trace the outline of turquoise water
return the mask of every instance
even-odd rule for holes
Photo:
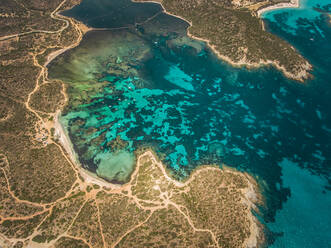
[[[289,32],[295,33],[299,26],[306,26],[307,30],[309,27],[309,32],[319,35],[324,36],[323,31],[318,27],[320,26],[315,24],[316,19],[320,19],[321,13],[326,13],[330,12],[331,6],[331,2],[326,0],[323,1],[319,0],[300,0],[299,4],[299,8],[283,9],[279,9],[266,12],[262,14],[261,18],[268,19],[273,22],[281,21],[283,28],[286,28],[286,31]]]
[[[208,48],[205,43],[189,39],[186,35],[187,23],[173,17],[161,13],[158,5],[144,3],[137,6],[129,1],[101,1],[83,0],[82,4],[65,13],[95,27],[111,29],[106,31],[92,31],[85,36],[80,46],[57,58],[49,67],[49,76],[67,82],[70,101],[61,118],[62,122],[67,129],[75,149],[83,166],[110,181],[125,182],[131,173],[135,159],[134,152],[141,148],[151,147],[178,178],[186,177],[192,169],[202,164],[223,163],[253,174],[265,186],[264,191],[268,204],[262,211],[262,217],[268,229],[270,247],[330,247],[331,237],[331,214],[327,211],[330,206],[331,142],[331,45],[331,29],[325,14],[331,12],[327,1],[307,1],[301,10],[279,10],[264,14],[267,29],[292,43],[314,66],[313,79],[303,84],[286,79],[280,72],[270,67],[253,70],[234,68],[218,59]]]
[[[326,180],[318,176],[312,174],[305,170],[300,169],[299,165],[285,158],[280,164],[283,176],[282,177],[284,186],[289,187],[291,191],[291,196],[280,211],[276,213],[275,223],[270,223],[268,226],[271,230],[283,234],[280,238],[276,239],[275,243],[271,247],[277,248],[284,247],[288,248],[305,247],[330,247],[331,243],[330,222],[331,191],[322,190],[328,184]]]
[[[284,187],[288,187],[290,191],[290,197],[284,204],[281,210],[278,210],[275,217],[275,222],[267,225],[270,230],[280,235],[270,247],[275,248],[287,247],[291,248],[304,247],[331,247],[331,213],[330,209],[331,205],[330,178],[321,177],[321,174],[308,170],[310,166],[305,166],[301,163],[293,162],[293,158],[289,157],[283,159],[279,164],[282,169],[282,180]],[[331,41],[330,29],[331,25],[328,23],[328,29],[324,29],[325,23],[329,21],[326,15],[331,13],[331,1],[304,0],[300,2],[300,8],[296,9],[284,9],[268,12],[264,14],[263,18],[265,18],[271,30],[275,33],[287,39],[299,49],[310,61],[315,66],[314,71],[315,80],[307,86],[325,99],[319,103],[328,106],[327,101],[330,101],[330,92],[331,82],[330,77],[322,76],[331,73],[331,51],[330,47]],[[315,153],[315,157],[328,161],[325,169],[330,171],[331,160],[320,155],[322,153]],[[322,120],[326,117],[316,108],[316,116]],[[330,131],[323,123],[321,127],[328,131]]]

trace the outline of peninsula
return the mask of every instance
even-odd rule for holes
[[[0,67],[1,76],[0,107],[0,247],[132,247],[138,243],[149,248],[152,241],[164,245],[187,247],[255,247],[264,241],[262,228],[252,211],[262,198],[255,180],[247,174],[227,168],[222,169],[206,166],[195,170],[186,182],[178,182],[170,177],[161,163],[151,151],[146,151],[138,156],[136,166],[129,182],[121,186],[108,183],[97,179],[89,180],[83,170],[74,164],[69,154],[55,137],[55,120],[59,109],[63,108],[68,99],[62,82],[48,79],[47,64],[58,55],[78,45],[88,28],[73,19],[61,16],[57,12],[70,8],[80,2],[67,0],[38,3],[34,1],[5,1],[1,7]]]
[[[148,150],[138,154],[136,166],[128,183],[121,185],[112,184],[90,176],[73,161],[71,151],[56,139],[56,119],[58,112],[67,103],[66,86],[60,81],[48,79],[47,65],[58,55],[78,45],[88,28],[72,18],[64,17],[57,13],[79,4],[76,0],[55,0],[47,3],[36,1],[5,1],[1,7],[0,68],[1,76],[0,107],[0,247],[132,247],[139,243],[145,247],[150,247],[153,241],[165,246],[200,247],[257,247],[264,242],[263,228],[252,212],[263,201],[258,185],[252,176],[226,167],[222,169],[211,166],[203,166],[193,171],[185,182],[174,180],[153,152]],[[177,0],[159,0],[165,11],[187,21],[191,26],[188,31],[192,37],[206,41],[219,56],[233,65],[255,67],[267,64],[274,65],[290,78],[301,81],[309,77],[310,64],[288,43],[264,30],[260,18],[261,8],[278,1],[259,2],[255,1]]]
[[[261,199],[256,182],[250,175],[227,168],[221,169],[214,167],[207,166],[197,169],[186,182],[179,182],[169,177],[163,165],[159,162],[151,151],[146,151],[139,156],[136,168],[129,183],[121,186],[109,184],[102,187],[95,183],[86,182],[81,176],[77,178],[74,184],[64,197],[59,198],[52,202],[43,202],[37,203],[17,198],[11,189],[9,180],[10,166],[5,155],[0,155],[1,163],[1,192],[8,199],[2,203],[0,229],[2,247],[132,247],[138,245],[142,247],[149,247],[154,244],[173,247],[257,247],[265,239],[261,226],[252,212],[256,205]]]
[[[256,68],[265,65],[272,65],[283,72],[286,77],[302,82],[311,76],[309,72],[312,68],[309,62],[299,54],[292,45],[280,38],[264,30],[262,21],[259,17],[264,10],[270,10],[275,8],[294,7],[298,6],[298,0],[284,1],[259,1],[255,0],[249,1],[240,1],[230,0],[226,1],[210,0],[158,0],[154,1],[142,0],[135,0],[141,2],[156,2],[161,4],[167,14],[173,15],[186,21],[190,24],[188,31],[188,35],[199,40],[207,42],[211,49],[222,59],[234,66],[245,66],[249,68]]]

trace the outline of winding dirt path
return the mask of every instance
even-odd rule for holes
[[[210,233],[214,242],[215,246],[219,248],[215,233],[208,229],[202,229],[196,228],[190,216],[183,212],[180,208],[185,208],[185,207],[174,202],[168,198],[172,196],[172,192],[160,192],[159,199],[157,200],[144,200],[132,194],[131,188],[135,185],[134,180],[139,176],[139,170],[142,165],[142,159],[148,156],[152,163],[160,169],[163,175],[162,176],[170,183],[174,184],[177,188],[182,188],[190,184],[200,172],[206,170],[215,170],[218,168],[208,167],[202,168],[197,170],[184,184],[171,178],[166,171],[164,165],[160,162],[157,161],[154,155],[151,151],[147,151],[138,157],[136,167],[134,171],[131,176],[131,180],[126,184],[121,187],[111,191],[110,194],[119,193],[133,200],[139,208],[145,211],[149,210],[151,213],[145,220],[139,223],[130,229],[118,239],[115,243],[111,244],[112,248],[116,247],[125,237],[148,221],[155,211],[162,209],[167,209],[170,205],[174,207],[187,221],[190,226],[194,232],[206,232]],[[141,205],[140,202],[151,203],[157,205],[152,207],[146,207]],[[122,193],[126,190],[127,194]]]
[[[77,165],[66,149],[67,147],[56,142],[48,138],[48,144],[54,144],[59,148],[61,152],[75,172],[76,180],[72,185],[71,189],[62,197],[53,202],[45,204],[32,202],[20,199],[10,190],[10,186],[6,170],[2,167],[5,177],[9,194],[18,202],[28,204],[42,208],[43,210],[29,216],[1,218],[1,223],[4,220],[27,220],[45,212],[49,212],[34,230],[33,234],[23,240],[30,239],[30,246],[35,245],[31,240],[35,235],[39,234],[38,229],[52,213],[53,209],[57,203],[69,197],[73,191],[77,182],[81,191],[85,192],[85,200],[66,230],[65,230],[55,239],[48,243],[43,245],[49,247],[53,246],[61,237],[67,237],[79,240],[92,247],[88,241],[80,237],[73,236],[68,234],[85,205],[89,200],[93,199],[96,203],[97,209],[98,224],[100,228],[100,233],[103,243],[103,247],[115,247],[129,234],[146,223],[157,210],[165,209],[172,205],[187,221],[194,232],[207,232],[211,235],[216,247],[219,247],[215,233],[208,229],[202,229],[196,228],[190,216],[181,209],[186,208],[170,200],[172,192],[161,192],[157,200],[147,200],[141,199],[132,193],[132,187],[136,185],[135,179],[138,178],[139,170],[143,163],[142,159],[147,156],[157,168],[161,170],[162,174],[166,181],[176,186],[177,190],[188,186],[199,174],[202,170],[218,170],[218,168],[206,167],[196,170],[186,182],[180,182],[175,180],[169,176],[164,166],[154,155],[151,151],[147,151],[138,157],[135,169],[129,182],[123,185],[115,185],[93,177],[93,180],[86,180],[86,178],[92,177]],[[99,206],[96,200],[96,194],[101,191],[107,194],[120,194],[127,197],[135,203],[137,207],[145,211],[148,210],[152,212],[142,221],[127,231],[112,244],[107,244],[104,235]],[[50,128],[40,115],[40,111],[33,109],[30,104],[32,95],[39,90],[40,84],[49,83],[46,78],[48,78],[47,65],[57,56],[72,48],[76,47],[81,42],[84,32],[80,26],[71,19],[57,14],[57,13],[67,0],[63,0],[49,16],[53,19],[65,22],[65,26],[56,31],[37,30],[8,36],[0,37],[0,41],[12,38],[37,32],[49,34],[60,33],[72,25],[78,33],[78,38],[73,44],[58,50],[52,53],[47,57],[47,61],[42,65],[38,64],[37,54],[31,54],[33,59],[33,65],[41,69],[37,77],[35,87],[28,95],[25,105],[28,110],[36,116],[41,124],[47,131],[49,137],[50,135]],[[93,189],[93,195],[86,189],[94,184],[101,185],[101,189]],[[66,102],[68,98],[65,92],[64,83],[62,91]],[[151,20],[161,13],[161,12],[145,20],[146,22]],[[144,203],[155,205],[150,207],[143,206]],[[57,113],[46,114],[56,117]],[[107,187],[107,191],[102,188]],[[17,239],[7,239],[10,240],[19,240]],[[83,177],[84,181],[79,178]],[[46,210],[46,205],[49,206]]]
[[[41,207],[44,209],[46,204],[44,204],[36,203],[25,200],[19,199],[12,191],[10,187],[10,185],[7,174],[4,168],[1,168],[3,172],[7,186],[7,189],[9,194],[16,202],[21,203],[28,204],[32,206]]]
[[[82,39],[83,33],[76,23],[69,18],[63,16],[59,16],[57,13],[66,1],[67,0],[63,0],[50,15],[51,18],[56,20],[65,22],[65,25],[58,30],[54,31],[38,30],[0,37],[0,41],[24,35],[35,33],[42,33],[51,34],[60,33],[69,27],[70,23],[74,26],[79,35],[77,41],[69,46],[65,47],[50,54],[47,58],[47,60],[44,65],[40,65],[35,57],[40,53],[36,54],[31,54],[33,59],[33,65],[41,69],[37,77],[35,87],[28,95],[27,99],[25,103],[25,107],[38,118],[43,127],[46,127],[46,124],[43,119],[38,112],[41,112],[33,109],[30,105],[31,96],[39,89],[40,85],[40,79],[42,79],[42,83],[47,83],[47,70],[46,66],[57,56],[62,53],[78,45]],[[27,204],[32,206],[41,207],[43,210],[28,216],[18,217],[1,217],[0,223],[6,220],[27,220],[32,218],[36,216],[49,211],[49,214],[44,217],[43,219],[35,229],[35,231],[28,237],[24,239],[25,240],[35,236],[36,232],[39,227],[47,218],[52,212],[53,208],[56,204],[64,199],[68,198],[73,191],[76,183],[81,181],[79,180],[77,167],[73,164],[64,151],[61,145],[53,141],[49,137],[48,144],[54,144],[59,147],[61,152],[66,159],[75,171],[76,176],[76,180],[73,184],[70,190],[62,197],[53,202],[49,203],[37,203],[25,200],[19,199],[11,190],[9,180],[6,171],[4,167],[0,168],[3,172],[7,186],[7,190],[10,195],[16,202],[21,203]],[[15,242],[17,240],[24,241],[21,239],[13,239],[7,238],[7,240],[11,240]],[[50,128],[47,127],[48,137],[50,133]],[[66,100],[66,95],[63,87],[63,93]],[[45,206],[51,206],[46,210]],[[84,243],[88,243],[86,241],[82,240]],[[9,166],[8,162],[6,166]],[[65,235],[69,237],[71,235]],[[77,215],[80,213],[78,211]],[[49,113],[46,114],[50,115]]]
[[[153,214],[154,212],[153,210],[148,217],[143,221],[138,224],[130,229],[124,234],[114,243],[111,246],[111,248],[115,248],[123,239],[125,237],[132,232],[147,222]]]
[[[100,212],[99,206],[97,201],[94,198],[94,201],[96,205],[97,209],[97,213],[98,223],[100,230],[100,234],[102,238],[103,243],[103,247],[107,247],[107,246],[104,235],[103,228],[101,221]]]
[[[61,27],[60,29],[55,31],[41,30],[33,30],[16,34],[4,36],[0,37],[0,41],[18,37],[30,34],[39,33],[53,34],[60,33],[64,30],[69,26],[69,22],[67,19],[60,17],[57,16],[57,13],[66,1],[67,0],[63,0],[58,6],[50,15],[51,18],[57,20],[63,21],[65,22],[65,26]]]

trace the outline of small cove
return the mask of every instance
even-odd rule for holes
[[[251,173],[267,184],[265,192],[268,202],[264,217],[266,222],[277,220],[277,212],[285,208],[293,187],[284,178],[284,166],[290,166],[322,178],[324,183],[316,190],[329,192],[330,187],[331,131],[330,99],[331,95],[330,60],[331,49],[329,45],[331,32],[326,20],[319,11],[314,17],[300,19],[297,25],[298,16],[287,24],[286,10],[278,10],[274,17],[269,12],[264,17],[270,30],[293,43],[314,65],[314,79],[302,84],[288,80],[278,71],[269,67],[252,70],[234,68],[218,59],[203,42],[190,39],[186,35],[187,23],[174,17],[163,14],[158,4],[142,3],[143,9],[137,8],[128,1],[97,1],[96,8],[91,8],[92,2],[87,0],[80,5],[65,13],[94,27],[101,28],[111,28],[128,27],[120,30],[92,31],[86,34],[80,46],[55,59],[49,66],[49,77],[62,80],[68,84],[69,104],[62,114],[61,121],[67,129],[75,150],[83,166],[110,181],[126,181],[134,163],[134,152],[141,147],[152,147],[176,176],[185,177],[196,167],[203,164],[226,164]],[[277,234],[285,230],[270,225],[270,229]],[[314,182],[314,178],[307,176],[305,180]],[[291,162],[284,164],[284,158],[290,158]],[[315,33],[311,31],[313,26],[317,26]],[[136,24],[149,20],[142,25]],[[272,18],[281,22],[275,23]]]

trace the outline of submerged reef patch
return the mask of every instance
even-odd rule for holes
[[[166,165],[172,168],[173,175],[182,178],[188,175],[193,169],[202,164],[227,164],[242,170],[248,171],[258,176],[261,181],[267,181],[266,195],[272,195],[268,201],[269,210],[265,218],[272,221],[275,212],[289,196],[289,190],[281,186],[281,169],[278,163],[283,157],[293,157],[296,162],[316,173],[328,177],[331,172],[326,169],[330,156],[330,117],[328,113],[328,106],[324,103],[327,97],[316,94],[305,85],[293,84],[273,68],[254,70],[234,68],[220,61],[204,43],[187,37],[186,33],[187,23],[181,20],[163,13],[153,13],[150,17],[139,23],[128,21],[127,26],[119,28],[112,26],[107,30],[98,30],[88,32],[79,46],[54,60],[48,67],[50,79],[60,79],[66,83],[70,101],[62,114],[61,121],[67,129],[75,150],[82,165],[93,172],[104,171],[98,167],[108,160],[108,155],[125,152],[127,157],[142,147],[152,147]],[[132,167],[128,166],[122,176],[116,177],[124,171],[115,170],[103,177],[110,181],[115,180],[125,180],[127,171]]]

